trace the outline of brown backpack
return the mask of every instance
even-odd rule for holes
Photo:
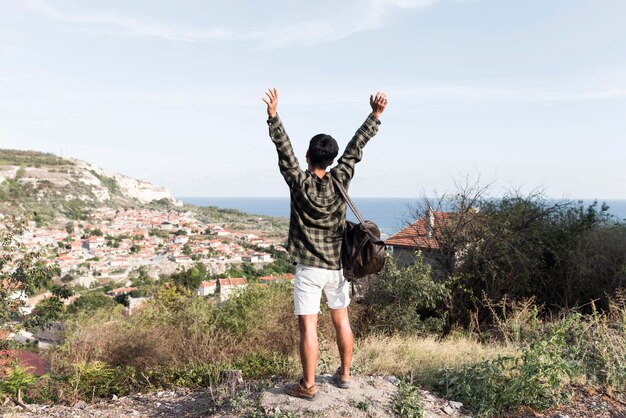
[[[363,219],[360,213],[348,195],[343,186],[339,181],[332,177],[333,182],[336,185],[345,201],[357,218],[359,222],[358,224],[347,220],[344,229],[342,248],[341,254],[343,269],[343,275],[349,281],[363,277],[370,274],[378,274],[382,269],[385,262],[385,254],[386,246],[380,237],[380,230],[374,222]]]

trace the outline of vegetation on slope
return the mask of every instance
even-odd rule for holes
[[[50,153],[45,153],[34,151],[17,150],[7,149],[0,149],[0,166],[8,165],[40,167],[45,166],[70,166],[74,165],[71,161]]]
[[[169,199],[163,199],[144,204],[124,194],[115,179],[99,173],[94,170],[80,168],[73,161],[50,154],[30,151],[0,149],[0,170],[9,167],[20,167],[13,177],[5,178],[0,184],[0,214],[22,217],[32,217],[41,226],[52,224],[61,224],[67,220],[92,220],[93,210],[101,207],[120,208],[144,208],[167,211],[172,210],[194,212],[200,220],[207,223],[218,224],[230,229],[240,231],[253,231],[270,238],[283,238],[287,236],[288,219],[284,218],[253,215],[234,210],[214,207],[199,207],[191,205],[176,206]],[[109,194],[110,198],[103,202],[99,201],[94,191],[94,186],[79,180],[87,174],[98,180]],[[35,180],[27,177],[25,168],[44,169],[52,180],[39,178]]]
[[[420,255],[415,265],[401,268],[390,260],[361,303],[352,305],[351,312],[357,343],[353,372],[405,375],[402,393],[393,408],[397,411],[420,411],[413,386],[427,387],[452,400],[461,401],[479,416],[513,416],[525,407],[540,411],[565,402],[580,388],[604,393],[608,397],[626,402],[626,295],[623,290],[626,271],[626,227],[604,216],[605,209],[568,204],[553,205],[535,197],[512,196],[497,202],[484,201],[479,217],[467,204],[463,223],[452,223],[442,236],[441,248],[464,251],[441,253],[454,256],[454,264],[445,256],[426,265]],[[79,309],[66,324],[66,342],[50,353],[51,370],[47,377],[25,384],[26,399],[66,402],[174,386],[218,386],[222,370],[240,368],[246,378],[295,377],[298,373],[297,324],[293,316],[291,284],[263,286],[256,284],[222,304],[213,299],[200,297],[184,288],[186,277],[172,277],[175,286],[155,286],[155,298],[131,317],[122,316],[119,307],[105,306],[95,312]],[[332,327],[324,310],[320,320],[319,372],[332,372],[338,363]]]

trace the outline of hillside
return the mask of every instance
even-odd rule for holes
[[[44,222],[54,219],[83,219],[89,215],[90,209],[103,206],[114,207],[133,207],[157,201],[167,205],[182,206],[181,202],[177,201],[166,188],[157,186],[116,173],[111,173],[87,162],[71,158],[64,158],[41,152],[0,149],[0,213],[9,214],[19,214],[34,212],[39,222]]]
[[[32,216],[38,225],[62,224],[67,221],[91,219],[92,209],[107,207],[116,209],[123,208],[147,208],[159,210],[189,210],[194,212],[200,220],[210,223],[218,223],[228,228],[258,233],[271,237],[286,237],[289,220],[282,218],[262,217],[244,213],[231,209],[185,205],[174,198],[168,189],[120,174],[109,172],[88,162],[72,158],[66,158],[47,153],[32,151],[0,149],[0,215]]]

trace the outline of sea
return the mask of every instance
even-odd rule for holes
[[[378,225],[383,235],[389,236],[394,234],[416,220],[416,210],[423,200],[412,198],[395,198],[357,197],[352,199],[365,220],[372,220]],[[222,208],[235,209],[247,213],[266,216],[289,217],[290,207],[289,197],[187,197],[176,197],[186,203],[201,206],[211,206]],[[603,201],[609,206],[609,213],[618,220],[626,221],[626,200],[599,200],[598,208]],[[355,217],[348,208],[348,220],[356,221]],[[585,206],[591,204],[592,200],[582,199]]]

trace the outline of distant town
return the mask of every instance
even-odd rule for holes
[[[112,282],[120,285],[109,292],[111,296],[133,292],[127,277],[141,267],[147,275],[154,277],[171,274],[191,267],[198,263],[203,264],[211,275],[217,276],[226,272],[231,266],[249,262],[259,269],[275,260],[271,252],[286,251],[279,243],[254,234],[227,229],[217,224],[207,224],[200,222],[192,211],[99,208],[93,211],[91,221],[71,221],[63,226],[49,227],[38,227],[35,222],[30,222],[19,240],[22,245],[39,252],[49,266],[56,269],[62,282],[76,288],[91,288],[106,285]],[[242,277],[226,278],[203,281],[197,291],[197,295],[206,296],[217,293],[222,301],[235,290],[246,286],[246,279]],[[28,298],[24,313],[29,313],[37,303],[49,295],[45,293]],[[274,277],[262,277],[261,283],[279,279]],[[78,295],[65,301],[70,304]]]

